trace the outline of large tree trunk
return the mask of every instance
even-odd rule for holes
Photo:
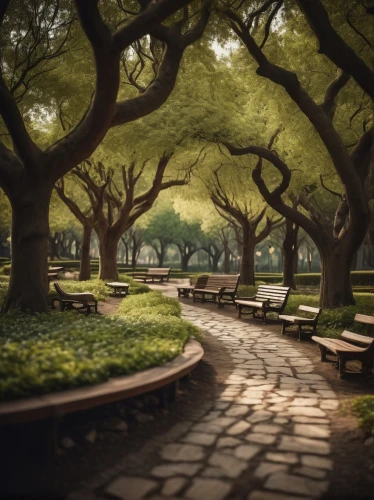
[[[286,230],[285,237],[283,243],[283,286],[290,287],[296,291],[295,272],[295,260],[297,264],[298,257],[297,248],[297,241],[299,226],[298,226],[288,219],[286,221]]]
[[[83,232],[81,252],[80,268],[79,279],[80,281],[91,280],[90,252],[90,246],[92,230],[92,226],[83,226]]]
[[[320,297],[320,306],[323,308],[334,308],[344,306],[354,305],[355,301],[353,295],[351,281],[351,271],[354,254],[348,247],[341,242],[328,252],[320,252],[321,260],[321,274]]]
[[[190,259],[190,255],[187,253],[181,253],[181,268],[183,272],[187,272],[188,270],[188,264]]]
[[[4,311],[15,309],[36,312],[48,312],[48,299],[47,299],[49,287],[48,280],[48,248],[49,226],[49,206],[51,191],[45,185],[43,190],[39,189],[29,190],[28,195],[19,194],[16,199],[11,199],[12,209],[12,233],[11,237],[12,253],[12,266],[8,293],[3,307]]]
[[[99,255],[100,253],[99,262],[99,279],[106,281],[118,281],[117,258],[118,239],[111,234],[107,232],[103,235],[98,235],[99,239]]]
[[[255,256],[255,243],[251,237],[249,230],[247,228],[243,228],[243,241],[241,262],[240,271],[240,280],[241,284],[246,285],[255,285],[255,266],[254,262]]]

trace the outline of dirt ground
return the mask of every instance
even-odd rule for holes
[[[46,459],[38,437],[46,431],[35,425],[14,429],[0,436],[2,461],[0,468],[2,478],[0,482],[0,499],[61,500],[69,493],[89,484],[98,472],[116,469],[119,463],[126,461],[129,473],[139,467],[139,461],[146,466],[157,460],[157,448],[161,437],[191,413],[204,409],[221,389],[221,385],[233,367],[231,358],[214,337],[206,336],[204,343],[205,356],[193,373],[189,381],[180,383],[176,401],[167,409],[160,407],[158,394],[134,399],[69,416],[60,422],[60,436],[70,436],[76,444],[72,449],[63,449],[60,444],[57,456]],[[330,477],[331,486],[323,500],[372,500],[374,496],[374,446],[364,446],[366,435],[358,429],[357,421],[349,412],[349,402],[359,395],[374,394],[374,379],[365,377],[358,373],[349,373],[344,381],[338,379],[335,363],[321,363],[318,348],[312,341],[306,340],[299,343],[292,333],[288,338],[304,354],[308,356],[315,365],[316,372],[324,376],[331,385],[341,403],[341,409],[332,413],[332,449],[334,469]],[[101,423],[118,415],[124,416],[129,425],[128,432],[118,432],[102,428]],[[115,311],[121,299],[111,298],[99,307],[101,313],[109,314]],[[237,314],[233,307],[227,306],[221,311],[213,304],[196,305],[196,307],[212,308],[215,312],[237,318]],[[147,422],[140,422],[131,416],[135,407],[152,418]],[[99,429],[95,442],[88,442],[83,438],[92,429]],[[279,322],[269,320],[268,329],[280,335]],[[181,299],[190,305],[192,299]],[[352,364],[353,371],[359,368]]]

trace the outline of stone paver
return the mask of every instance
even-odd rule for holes
[[[338,400],[328,383],[319,375],[313,372],[313,364],[298,351],[287,339],[270,331],[258,321],[240,321],[203,308],[193,307],[192,302],[182,305],[183,317],[217,339],[233,359],[234,369],[222,384],[222,390],[202,415],[183,423],[184,432],[180,433],[171,441],[159,442],[158,462],[147,468],[139,468],[139,477],[126,476],[126,466],[98,491],[99,499],[104,493],[120,499],[145,498],[168,498],[222,500],[231,496],[239,477],[241,485],[248,484],[248,490],[243,498],[250,500],[309,500],[321,497],[328,489],[328,474],[332,468],[329,420],[329,412],[338,408]],[[168,295],[176,297],[175,287],[163,286]]]

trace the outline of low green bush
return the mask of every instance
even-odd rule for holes
[[[374,395],[368,395],[360,397],[353,400],[351,404],[352,411],[358,418],[360,427],[362,427],[365,431],[369,433],[374,431]]]
[[[177,299],[163,296],[161,292],[152,291],[147,294],[130,296],[123,300],[120,304],[118,310],[118,314],[125,317],[137,317],[147,315],[171,315],[180,318],[181,314],[181,306]]]
[[[110,377],[132,373],[163,364],[183,352],[184,345],[191,336],[198,334],[198,329],[188,322],[175,317],[156,316],[139,318],[119,316],[113,317],[95,315],[83,316],[68,312],[57,313],[30,315],[11,313],[0,315],[0,401],[11,400],[75,387],[95,384],[106,381]]]
[[[5,301],[6,296],[8,289],[9,283],[0,281],[0,311]]]
[[[352,286],[374,286],[374,271],[352,271],[351,274]],[[297,285],[301,285],[312,286],[320,284],[321,277],[321,273],[303,273],[295,275],[295,280]]]

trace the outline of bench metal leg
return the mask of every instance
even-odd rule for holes
[[[326,351],[327,351],[326,347],[320,344],[319,345],[319,346],[321,354],[321,360],[322,362],[326,361]]]
[[[298,341],[301,341],[301,325],[298,325]]]
[[[345,365],[346,361],[340,357],[338,359],[338,365],[339,375],[338,373],[339,378],[343,378],[345,373]]]

